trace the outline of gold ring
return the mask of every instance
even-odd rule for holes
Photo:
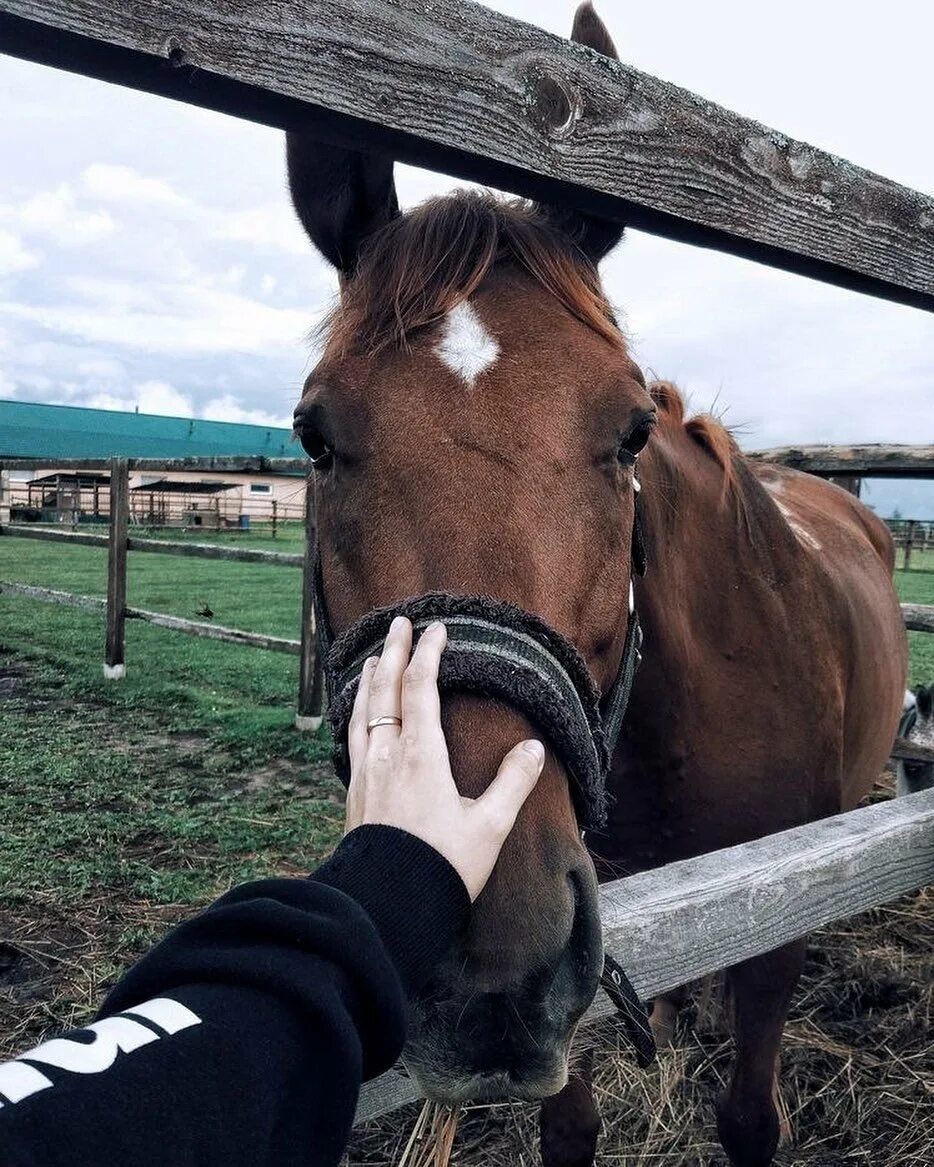
[[[368,733],[377,726],[393,725],[401,728],[402,722],[401,717],[390,715],[381,715],[368,721],[366,728]]]

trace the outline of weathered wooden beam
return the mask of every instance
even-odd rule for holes
[[[175,555],[179,556],[293,567],[302,567],[303,555],[216,544],[186,543],[166,540],[146,539],[130,536],[127,541],[128,551]],[[108,542],[107,536],[90,533],[68,531],[28,524],[12,524],[0,524],[0,536],[16,537],[44,541],[52,541],[81,546],[104,547]]]
[[[94,597],[12,581],[0,580],[0,595],[11,595],[69,607],[97,611],[106,610],[107,600],[103,597]]]
[[[252,647],[294,655],[299,655],[300,641],[260,634],[213,624],[194,621],[164,613],[159,613],[132,607],[124,607],[124,619],[141,620],[169,630],[248,647]],[[54,604],[96,611],[107,610],[107,600],[101,597],[93,597],[11,581],[0,580],[0,595],[7,594]]]
[[[894,759],[926,763],[934,763],[934,748],[929,747],[903,738],[897,738],[893,746],[890,757]]]
[[[934,633],[934,605],[928,605],[909,603],[902,603],[901,607],[907,630]]]
[[[129,508],[129,478],[126,458],[113,458],[111,467],[109,511],[107,608],[104,671],[105,679],[121,680],[125,675],[125,617],[127,586],[127,547]]]
[[[269,475],[284,474],[290,476],[307,475],[310,463],[307,458],[267,458],[260,456],[210,456],[179,458],[127,458],[129,471],[156,472],[181,472],[248,473]],[[0,459],[0,468],[11,470],[29,470],[56,469],[72,471],[85,470],[110,470],[111,459],[93,458],[16,457],[5,456]],[[2,34],[2,0],[0,0],[0,34]],[[0,51],[4,47],[0,41]]]
[[[125,610],[127,619],[138,619],[166,629],[233,644],[296,655],[300,652],[300,641],[260,634],[209,623],[194,621],[163,613],[153,612],[143,609],[129,607]]]
[[[878,804],[603,885],[600,897],[605,946],[623,965],[644,1000],[777,947],[829,923],[852,916],[934,881],[934,789]],[[356,1121],[365,1121],[419,1096],[413,1082],[394,1071],[363,1088]],[[613,1011],[601,993],[586,1017],[592,1021]]]
[[[921,308],[934,310],[934,200],[616,61],[465,0],[280,0],[273,5],[242,0],[29,0],[0,0],[0,49],[18,56],[284,128],[306,127],[324,137],[527,195],[572,204],[665,236],[719,249]]]
[[[934,445],[913,445],[873,444],[860,446],[840,446],[814,445],[795,447],[782,447],[758,451],[746,452],[746,457],[756,461],[781,464],[822,477],[843,477],[934,478]]]

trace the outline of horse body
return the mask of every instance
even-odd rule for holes
[[[853,807],[879,774],[889,754],[900,711],[906,665],[906,639],[892,580],[893,550],[886,526],[847,492],[797,471],[748,462],[731,449],[724,464],[710,449],[711,423],[682,425],[680,400],[665,386],[659,392],[662,421],[640,464],[642,520],[648,546],[649,572],[636,586],[636,600],[645,633],[644,660],[633,689],[626,731],[608,780],[612,803],[606,834],[588,837],[591,848],[606,875],[669,862],[743,842]]]
[[[568,1078],[568,1053],[578,1020],[596,991],[602,961],[596,877],[608,878],[747,840],[848,808],[866,791],[888,755],[904,689],[906,641],[891,581],[892,549],[884,526],[847,494],[813,479],[746,461],[723,428],[708,419],[684,420],[682,399],[670,385],[645,386],[600,287],[596,264],[620,238],[622,227],[566,210],[462,193],[399,215],[390,160],[327,146],[298,131],[288,138],[290,186],[298,214],[317,247],[342,272],[341,301],[325,326],[323,358],[306,381],[295,428],[316,465],[320,584],[334,634],[350,629],[373,610],[436,591],[510,601],[570,641],[604,694],[619,672],[627,625],[638,462],[640,516],[650,568],[635,590],[646,639],[624,733],[607,778],[612,807],[607,825],[581,841],[564,758],[554,748],[455,950],[413,1004],[407,1064],[426,1092],[446,1102],[506,1095],[542,1098],[542,1151],[547,1167],[591,1164],[599,1124],[585,1072]],[[721,1139],[735,1165],[755,1167],[771,1162],[779,1131],[772,1094],[781,1028],[803,957],[803,941],[731,969],[738,1056],[718,1115]],[[491,780],[501,757],[518,739],[547,732],[507,705],[471,691],[445,697],[442,714],[455,780],[464,796],[477,796]],[[575,38],[611,56],[613,44],[587,4],[575,19]]]

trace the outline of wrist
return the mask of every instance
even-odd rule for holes
[[[467,924],[471,901],[462,879],[446,858],[425,841],[399,828],[378,824],[368,824],[353,829],[324,864],[310,878],[341,890],[361,905],[373,922],[409,994],[426,980],[458,934]]]

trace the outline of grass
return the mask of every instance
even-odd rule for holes
[[[934,548],[923,552],[916,551],[912,552],[911,571],[896,571],[896,584],[902,601],[911,603],[934,604]],[[934,635],[911,631],[908,635],[910,651],[910,684],[915,687],[930,683],[934,678]],[[899,564],[902,558],[899,554]]]
[[[55,1029],[85,1020],[119,972],[179,918],[241,880],[274,872],[300,874],[316,864],[340,836],[343,794],[326,764],[327,742],[292,729],[298,658],[182,636],[131,621],[127,630],[127,679],[115,684],[102,678],[103,623],[99,615],[0,595],[0,958],[0,1059]],[[929,1049],[934,942],[931,896],[919,893],[817,936],[786,1040],[785,1085],[796,1137],[779,1162],[814,1167],[854,1163],[913,1165],[934,1161],[934,1074]],[[597,1089],[606,1126],[601,1164],[720,1164],[709,1109],[729,1059],[729,1041],[721,1019],[705,1020],[688,1010],[675,1048],[645,1075],[617,1050],[613,1027],[600,1030]],[[299,572],[295,569],[135,553],[129,557],[129,603],[191,618],[207,604],[218,623],[293,638],[299,634]],[[102,550],[4,538],[0,540],[0,577],[103,596],[107,558]],[[461,1120],[452,1164],[473,1167],[535,1163],[535,1108],[506,1105],[469,1111]],[[348,1160],[355,1167],[391,1164],[404,1142],[413,1116],[406,1111],[357,1132]],[[302,533],[295,525],[272,540],[267,533],[199,532],[193,539],[300,551]],[[896,578],[902,599],[934,604],[934,551]],[[911,635],[913,683],[934,679],[934,636]]]

